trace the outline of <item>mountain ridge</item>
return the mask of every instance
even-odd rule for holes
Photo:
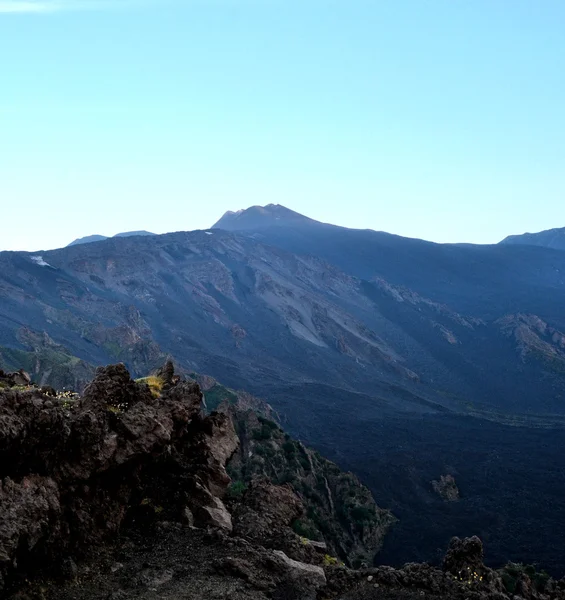
[[[500,244],[507,245],[529,245],[540,246],[560,250],[565,250],[565,227],[561,228],[555,228],[535,233],[526,233],[519,235],[512,235],[508,236],[500,242]]]
[[[143,230],[134,231],[118,233],[113,236],[105,236],[96,234],[76,239],[67,245],[67,247],[89,243],[93,243],[107,240],[113,238],[139,236],[150,236],[157,235],[150,232]]]

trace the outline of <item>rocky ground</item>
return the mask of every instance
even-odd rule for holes
[[[348,600],[439,598],[465,600],[565,599],[565,581],[557,582],[523,570],[497,572],[483,566],[483,546],[478,538],[453,539],[441,569],[417,563],[398,569],[387,567],[352,570],[328,553],[327,544],[296,535],[291,526],[304,514],[304,504],[289,484],[277,485],[263,475],[252,480],[236,503],[225,496],[231,482],[225,466],[240,444],[230,416],[224,413],[202,414],[202,393],[197,383],[179,380],[169,364],[151,379],[151,386],[133,381],[123,364],[100,368],[81,398],[49,394],[26,384],[24,376],[1,375],[7,384],[0,392],[0,596],[20,600],[126,600],[130,599],[193,600],[213,599]]]

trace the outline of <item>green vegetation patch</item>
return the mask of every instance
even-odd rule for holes
[[[225,387],[219,384],[217,384],[204,393],[207,410],[209,412],[214,412],[225,400],[230,404],[236,404],[238,399],[237,394]]]
[[[246,491],[248,487],[246,483],[240,480],[231,483],[226,493],[227,497],[232,500],[236,500],[241,498]]]
[[[517,563],[508,563],[504,568],[499,571],[506,590],[509,594],[514,594],[519,580],[522,576],[526,576],[531,580],[533,589],[542,594],[551,576],[545,570],[537,571],[536,566]]]

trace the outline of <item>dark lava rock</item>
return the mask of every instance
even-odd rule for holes
[[[444,558],[443,565],[444,571],[456,576],[469,572],[481,572],[483,568],[483,546],[481,540],[475,536],[470,538],[461,539],[457,537],[452,538],[447,553]]]
[[[3,387],[27,386],[31,385],[31,378],[29,374],[22,369],[16,372],[7,373],[0,369],[0,384],[3,384]]]
[[[192,480],[197,479],[204,495],[200,502],[201,511],[222,511],[224,505],[217,496],[226,489],[230,481],[225,471],[225,463],[237,445],[237,437],[227,418],[221,414],[201,419],[201,392],[195,383],[179,383],[154,399],[148,388],[133,381],[123,364],[98,369],[95,379],[87,388],[83,397],[69,409],[37,390],[26,392],[3,390],[0,394],[0,580],[5,582],[33,563],[39,568],[59,563],[70,557],[81,558],[119,533],[129,514],[135,511],[151,484],[149,466],[158,464],[164,479],[162,494],[174,493],[175,473],[170,471],[186,466]],[[161,508],[149,503],[155,518]],[[184,457],[182,461],[171,460],[176,456]]]

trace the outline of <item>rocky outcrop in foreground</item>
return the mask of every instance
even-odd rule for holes
[[[265,476],[253,479],[236,503],[225,497],[230,481],[225,466],[240,444],[229,414],[215,412],[205,417],[201,410],[202,395],[197,383],[180,381],[169,364],[150,380],[153,387],[132,380],[122,364],[99,369],[81,399],[46,395],[37,389],[25,391],[10,386],[0,391],[0,597],[22,600],[146,600],[159,598],[168,600],[249,599],[300,600],[333,599],[350,600],[438,598],[464,600],[565,599],[565,581],[557,582],[517,569],[498,573],[484,566],[480,539],[453,539],[441,569],[414,563],[398,569],[387,567],[353,570],[340,564],[323,543],[296,534],[291,527],[305,514],[305,506],[290,484],[277,485]]]
[[[80,400],[59,400],[34,389],[24,393],[12,389],[2,390],[0,403],[0,585],[33,564],[39,567],[60,563],[71,557],[80,558],[118,534],[126,523],[147,521],[147,513],[164,512],[171,518],[188,520],[202,526],[209,525],[231,530],[231,519],[221,499],[230,481],[223,466],[239,443],[229,417],[219,414],[201,418],[201,391],[195,383],[178,383],[155,398],[147,385],[141,385],[132,380],[123,364],[100,369]]]

